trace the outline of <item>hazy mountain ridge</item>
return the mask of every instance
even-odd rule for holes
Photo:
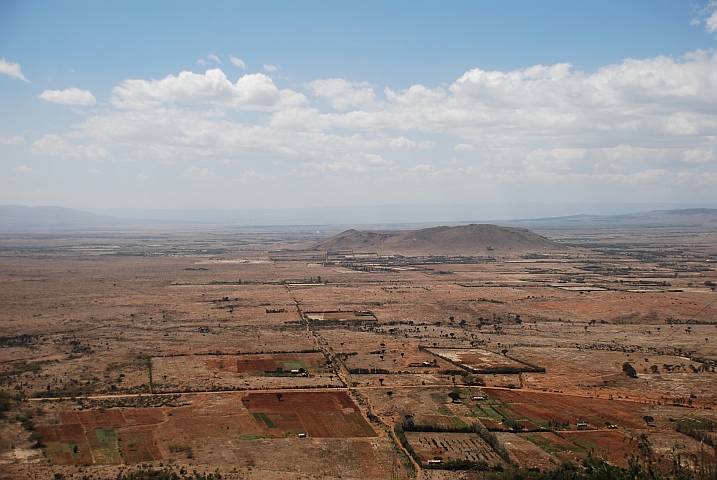
[[[130,225],[136,223],[130,220],[121,219],[109,216],[105,216],[67,208],[51,206],[31,207],[16,205],[2,205],[0,209],[0,228],[75,228],[98,227]]]
[[[660,226],[684,227],[717,226],[717,209],[707,208],[692,208],[605,215],[575,215],[505,220],[482,220],[480,214],[474,212],[471,219],[471,210],[464,205],[465,210],[451,214],[445,206],[400,206],[350,207],[278,209],[174,210],[166,211],[154,209],[125,210],[95,212],[52,206],[31,207],[18,205],[0,205],[0,229],[106,228],[134,226],[148,227],[157,226],[201,226],[235,227],[290,226],[365,225],[370,232],[387,234],[390,230],[376,230],[387,227],[396,232],[408,229],[418,229],[438,224],[455,226],[469,223],[488,223],[511,227],[536,228],[556,228],[622,226],[650,228]],[[429,218],[439,218],[439,220],[423,220],[411,210],[420,208],[430,213]]]

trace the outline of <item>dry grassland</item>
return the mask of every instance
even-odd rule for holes
[[[182,231],[7,233],[0,238],[0,389],[11,398],[0,422],[0,478],[46,478],[58,473],[79,478],[114,478],[118,472],[149,466],[170,465],[206,473],[218,470],[227,478],[408,478],[422,468],[424,478],[464,478],[467,472],[439,471],[442,464],[459,461],[550,470],[565,462],[579,462],[591,453],[623,467],[641,435],[647,435],[656,454],[667,461],[678,456],[694,464],[705,458],[704,444],[676,430],[681,419],[717,420],[717,295],[710,283],[717,282],[715,237],[699,232],[598,233],[562,230],[546,234],[574,246],[534,254],[510,252],[468,263],[441,263],[381,257],[381,269],[358,258],[322,265],[322,254],[279,251],[312,243],[314,234],[287,230],[219,231]],[[625,374],[624,364],[634,367],[636,379]],[[478,433],[495,435],[495,446]]]

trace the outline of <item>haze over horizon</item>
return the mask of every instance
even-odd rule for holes
[[[404,2],[127,2],[0,2],[0,204],[53,205],[95,211],[105,209],[271,209],[409,205],[479,205],[494,218],[500,218],[490,205],[525,205],[525,216],[582,213],[626,213],[628,205],[717,205],[717,55],[717,0],[695,2]],[[575,211],[575,205],[622,205],[620,212]]]

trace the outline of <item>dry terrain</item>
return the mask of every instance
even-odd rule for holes
[[[224,478],[460,478],[511,465],[548,471],[595,455],[621,467],[648,442],[659,463],[679,459],[691,467],[715,459],[703,439],[717,436],[717,291],[717,234],[699,226],[630,229],[621,224],[614,228],[564,227],[539,231],[480,229],[485,237],[474,250],[462,231],[441,229],[419,233],[350,232],[318,243],[313,229],[13,231],[0,232],[0,387],[4,412],[0,421],[0,478],[115,478],[118,473],[148,467],[220,472]]]

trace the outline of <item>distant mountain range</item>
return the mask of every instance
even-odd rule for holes
[[[615,215],[574,215],[570,216],[507,221],[499,223],[506,225],[517,225],[528,228],[603,228],[607,227],[614,228],[626,227],[635,228],[674,227],[693,228],[717,226],[717,209],[697,208],[689,209],[661,210]]]
[[[49,206],[32,207],[13,205],[0,206],[0,229],[35,229],[39,228],[46,229],[71,229],[101,227],[116,227],[139,224],[140,222],[65,208]]]
[[[422,221],[416,210],[421,210],[422,206],[382,206],[301,208],[293,209],[159,210],[106,210],[91,212],[59,207],[32,207],[13,205],[0,205],[0,230],[27,229],[78,229],[139,227],[146,228],[155,226],[218,227],[320,226],[333,226],[330,230],[338,231],[340,227],[349,228],[361,225],[367,230],[412,230],[439,225],[456,226],[471,223],[488,223],[511,227],[558,229],[573,228],[636,228],[669,227],[699,228],[717,225],[717,209],[701,208],[666,210],[610,215],[575,215],[513,220],[484,220],[466,205],[458,206],[454,212],[446,206],[425,206],[424,211],[432,221]]]

